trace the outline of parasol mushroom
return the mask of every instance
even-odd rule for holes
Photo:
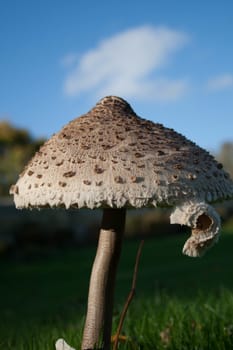
[[[93,349],[99,345],[106,350],[110,348],[114,287],[116,272],[120,254],[125,222],[126,208],[158,207],[176,207],[171,216],[171,223],[178,223],[191,226],[192,234],[184,246],[183,252],[190,256],[200,256],[219,238],[220,220],[218,214],[208,203],[233,198],[233,182],[217,161],[206,151],[173,130],[156,123],[138,117],[127,102],[118,97],[109,96],[100,100],[93,109],[86,114],[73,120],[44,144],[28,164],[11,190],[17,208],[40,208],[47,207],[84,208],[103,208],[103,215],[96,257],[93,265],[90,282],[87,312],[82,343],[82,350]]]

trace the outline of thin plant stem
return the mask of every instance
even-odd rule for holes
[[[121,314],[120,319],[117,330],[114,342],[113,349],[113,350],[117,350],[119,338],[123,324],[127,311],[132,300],[135,294],[136,287],[136,283],[138,271],[139,262],[142,251],[143,245],[144,245],[144,241],[143,239],[140,243],[137,253],[136,257],[134,270],[132,284],[131,289],[129,293],[126,301]]]

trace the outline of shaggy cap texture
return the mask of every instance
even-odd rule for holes
[[[181,205],[177,206],[172,214],[171,213],[170,220],[171,224],[175,224],[175,223],[191,227],[191,236],[186,242],[183,248],[183,253],[191,257],[199,257],[205,254],[206,251],[211,248],[214,244],[218,242],[220,231],[221,222],[218,214],[213,207],[203,202],[186,202]]]
[[[172,206],[190,199],[197,198],[203,201],[210,202],[227,199],[233,197],[233,183],[228,174],[223,170],[221,165],[207,152],[172,129],[167,128],[162,125],[138,117],[127,102],[118,97],[108,96],[99,101],[95,107],[86,114],[73,120],[46,142],[35,155],[23,171],[17,182],[11,189],[17,208],[48,207],[82,208],[117,207]]]

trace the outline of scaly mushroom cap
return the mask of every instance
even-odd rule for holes
[[[119,207],[172,206],[190,199],[196,198],[200,200],[210,202],[233,197],[233,183],[228,175],[210,154],[178,133],[159,124],[138,117],[127,102],[118,97],[111,96],[102,98],[90,112],[72,121],[45,143],[35,155],[24,170],[16,184],[11,189],[17,208],[38,207],[73,207],[80,208]]]

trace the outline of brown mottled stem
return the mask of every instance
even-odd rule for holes
[[[82,342],[82,350],[92,349],[97,348],[100,343],[103,350],[110,350],[111,339],[112,319],[115,280],[118,263],[120,257],[122,241],[125,224],[125,219],[126,209],[104,209],[97,251],[91,274],[89,289],[87,313],[86,318]],[[100,338],[102,333],[102,341]]]

